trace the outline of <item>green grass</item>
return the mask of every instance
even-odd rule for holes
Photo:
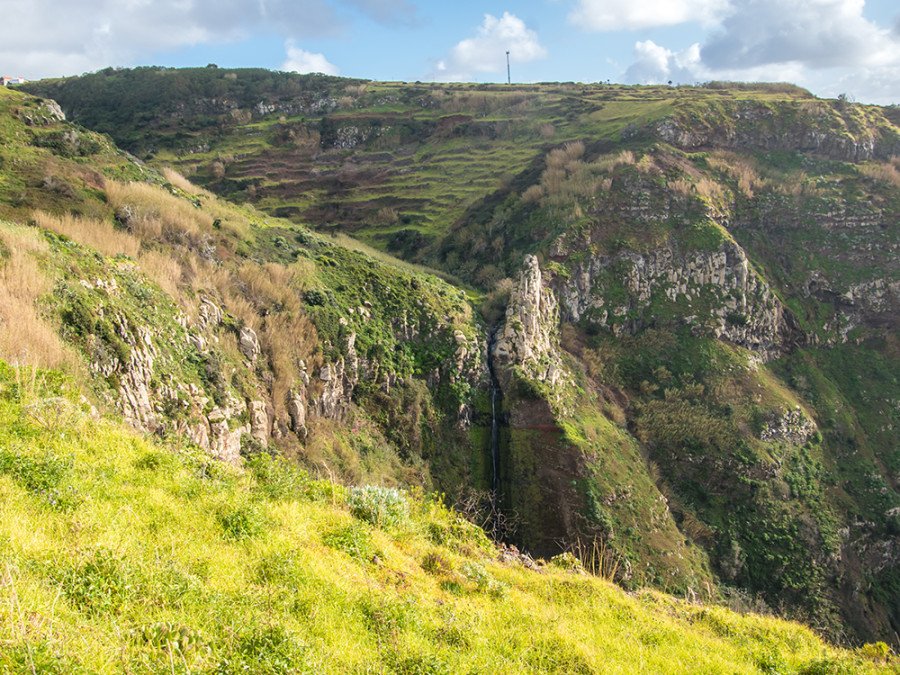
[[[826,646],[804,627],[769,618],[741,615],[647,591],[628,595],[604,580],[549,566],[534,572],[515,562],[501,562],[498,552],[478,530],[423,495],[361,491],[353,499],[345,489],[312,479],[282,460],[255,460],[243,471],[223,466],[186,447],[158,445],[108,420],[93,421],[86,417],[55,429],[38,426],[23,414],[23,405],[51,394],[39,384],[21,389],[14,371],[4,365],[0,381],[0,452],[17,460],[0,466],[0,672],[235,673],[239,672],[562,673],[746,673],[883,672],[873,661]],[[82,499],[70,509],[53,508],[34,487],[42,482],[77,491]],[[370,517],[364,503],[383,503],[391,516]]]

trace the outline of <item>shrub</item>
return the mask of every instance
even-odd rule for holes
[[[496,597],[501,597],[505,596],[508,590],[508,585],[493,578],[481,563],[475,562],[470,562],[463,565],[461,570],[463,575],[470,581],[474,583],[479,591],[486,592]]]
[[[354,517],[380,527],[396,527],[407,521],[409,514],[409,503],[406,497],[397,489],[374,486],[351,488],[347,499],[351,513]]]
[[[570,552],[565,552],[551,558],[550,563],[554,566],[567,571],[578,572],[583,572],[584,568],[580,559]]]
[[[73,403],[64,397],[55,396],[36,401],[23,407],[23,414],[31,420],[46,430],[53,432],[75,425],[81,417],[81,413]]]
[[[879,641],[875,643],[868,643],[855,650],[857,654],[863,658],[876,662],[887,663],[891,660],[891,648],[884,642]]]
[[[35,457],[13,451],[2,449],[0,453],[0,473],[7,473],[18,483],[31,492],[42,493],[54,490],[59,487],[72,465],[71,459],[63,459],[47,451],[40,455]]]
[[[98,549],[75,566],[62,572],[61,585],[66,597],[80,610],[94,614],[101,614],[120,611],[121,607],[136,595],[137,581],[136,576],[123,560],[110,551],[103,549]]]
[[[265,522],[264,517],[253,504],[239,504],[222,507],[217,514],[217,519],[225,537],[234,540],[239,540],[253,537],[261,533],[264,528]]]
[[[251,455],[245,462],[245,467],[250,470],[257,482],[258,489],[267,497],[271,499],[297,499],[310,496],[310,480],[306,471],[280,457],[274,457],[264,452]]]
[[[327,304],[329,299],[325,292],[319,289],[310,289],[305,292],[303,296],[304,303],[308,306],[323,306]]]
[[[298,569],[295,552],[290,551],[277,551],[262,556],[254,569],[254,580],[261,585],[277,584],[297,586]]]
[[[28,643],[23,645],[5,644],[0,652],[0,673],[40,673],[44,675],[62,675],[77,672],[69,661],[56,652],[51,646],[44,642],[35,642],[32,637]]]
[[[364,597],[359,606],[367,628],[381,638],[388,639],[396,636],[401,632],[411,627],[416,623],[417,617],[414,604],[409,601],[394,601],[387,598]]]
[[[422,569],[427,572],[434,575],[444,575],[452,572],[452,567],[449,561],[439,552],[433,552],[426,555],[421,562]]]
[[[358,560],[369,561],[375,557],[376,550],[372,541],[371,532],[363,526],[355,523],[348,526],[335,529],[325,532],[322,536],[323,543],[332,548],[343,552]]]
[[[182,625],[178,625],[171,622],[161,622],[143,626],[139,631],[135,631],[145,643],[161,650],[178,652],[181,656],[202,646],[202,641],[197,631]]]
[[[257,675],[271,675],[300,672],[306,647],[282,627],[275,625],[265,626],[251,625],[238,634],[227,657],[219,661],[213,672],[217,675],[230,675],[240,673],[253,673]]]
[[[441,675],[453,672],[442,659],[435,655],[422,653],[414,654],[391,652],[386,659],[391,668],[391,672],[401,675]]]

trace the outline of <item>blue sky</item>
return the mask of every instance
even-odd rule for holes
[[[859,101],[900,105],[900,9],[895,0],[524,0],[515,3],[466,0],[432,3],[412,0],[43,0],[2,0],[5,34],[0,49],[0,74],[33,79],[78,74],[106,67],[140,65],[250,67],[329,73],[377,80],[505,82],[507,49],[514,82],[561,81],[648,83],[660,82],[691,83],[715,79],[794,82],[825,98],[844,93]]]

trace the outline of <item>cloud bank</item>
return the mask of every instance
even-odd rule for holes
[[[866,100],[887,103],[897,99],[896,79],[900,71],[900,17],[891,28],[883,28],[863,17],[864,0],[746,0],[729,4],[713,0],[679,0],[670,4],[660,0],[643,3],[620,4],[611,0],[580,0],[570,18],[589,31],[648,28],[698,22],[708,25],[709,31],[704,41],[680,50],[674,50],[648,39],[635,42],[633,62],[624,72],[625,81],[632,83],[689,83],[714,79],[791,81],[829,96],[856,88],[866,91]]]
[[[712,23],[727,10],[729,5],[727,0],[634,0],[623,2],[619,0],[578,0],[577,6],[569,16],[570,22],[586,30],[595,31],[632,30],[675,25],[696,21],[705,24]]]
[[[296,46],[291,40],[286,44],[287,58],[281,66],[281,70],[291,72],[295,72],[300,74],[311,73],[322,73],[328,75],[338,75],[340,71],[338,67],[328,61],[324,55],[320,53],[312,53],[304,50]]]
[[[524,21],[506,11],[500,19],[487,13],[475,36],[462,40],[453,47],[446,58],[438,62],[431,78],[440,81],[462,81],[471,80],[478,73],[499,73],[506,70],[506,52],[509,52],[510,64],[523,64],[547,57],[547,51],[540,43],[537,33],[527,27]]]
[[[71,75],[108,66],[131,65],[152,54],[203,44],[219,45],[240,41],[254,34],[276,35],[287,39],[336,37],[344,32],[355,16],[364,16],[381,23],[412,24],[416,17],[416,7],[406,0],[91,0],[81,3],[64,0],[7,0],[3,11],[4,32],[0,47],[0,61],[27,78]]]

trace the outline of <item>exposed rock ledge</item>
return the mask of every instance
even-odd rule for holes
[[[627,251],[611,256],[595,255],[573,266],[570,278],[556,280],[555,286],[562,300],[564,319],[575,321],[585,318],[618,334],[631,334],[662,321],[676,319],[696,326],[698,330],[755,352],[765,361],[781,355],[793,331],[785,310],[768,285],[751,267],[743,248],[728,240],[715,251],[679,251],[670,243],[646,252]]]

